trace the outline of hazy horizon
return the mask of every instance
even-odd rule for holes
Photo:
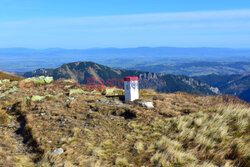
[[[202,47],[225,48],[249,48],[250,44],[250,1],[245,0],[229,2],[224,0],[218,1],[212,0],[208,2],[203,2],[195,0],[186,1],[181,0],[177,3],[165,0],[160,0],[156,2],[141,0],[134,1],[130,0],[117,2],[113,0],[108,0],[104,2],[88,1],[84,1],[76,0],[72,2],[61,0],[50,1],[46,0],[37,0],[12,1],[0,0],[0,48],[17,48],[15,47],[40,49],[49,48],[58,48],[73,49],[78,48],[82,49],[93,48],[105,48],[109,47],[116,48],[131,48],[147,46],[152,47],[168,46],[171,47]]]

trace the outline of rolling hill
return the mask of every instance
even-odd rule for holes
[[[65,64],[58,68],[54,69],[40,69],[30,72],[25,73],[23,76],[26,77],[32,77],[44,75],[47,76],[52,76],[56,79],[73,79],[82,84],[88,84],[88,79],[93,77],[97,80],[101,80],[100,79],[106,83],[111,80],[113,84],[117,86],[116,80],[120,81],[126,76],[138,76],[140,80],[139,85],[141,89],[153,89],[159,92],[172,92],[181,91],[194,94],[205,95],[214,95],[219,93],[217,90],[209,86],[203,82],[194,79],[186,76],[177,76],[168,74],[168,75],[154,73],[148,72],[142,72],[131,70],[121,70],[115,69],[105,66],[91,62],[75,62],[73,63]]]

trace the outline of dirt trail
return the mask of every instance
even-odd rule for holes
[[[16,109],[11,109],[8,113],[10,119],[9,123],[7,127],[3,127],[6,133],[7,131],[8,135],[10,144],[11,142],[11,146],[13,149],[9,152],[7,153],[7,157],[15,157],[12,163],[4,164],[0,164],[0,166],[7,166],[5,167],[12,166],[16,166],[13,164],[17,164],[16,160],[17,161],[21,161],[20,165],[21,164],[24,165],[33,166],[40,159],[42,152],[38,151],[36,142],[33,139],[30,132],[25,128],[26,122],[25,117],[20,114],[20,113],[16,111],[12,111]],[[0,147],[8,147],[3,144]]]

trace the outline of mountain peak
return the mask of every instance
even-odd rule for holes
[[[86,61],[88,62],[76,62],[65,64],[58,68],[45,70],[43,69],[37,70],[30,72],[24,74],[24,77],[34,77],[44,75],[48,76],[52,76],[56,79],[73,79],[80,83],[84,84],[88,84],[88,80],[95,80],[97,84],[101,82],[108,86],[115,86],[124,87],[119,83],[123,82],[123,78],[127,76],[137,76],[139,79],[139,85],[140,89],[153,89],[159,92],[170,92],[183,91],[189,93],[197,94],[202,95],[211,95],[218,94],[218,91],[214,91],[215,89],[211,87],[206,84],[189,77],[185,76],[178,76],[167,74],[160,74],[149,72],[143,72],[132,70],[121,70],[115,69],[92,62]]]

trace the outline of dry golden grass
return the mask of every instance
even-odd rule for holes
[[[205,97],[190,95],[185,93],[159,94],[151,90],[140,90],[141,100],[125,103],[119,100],[120,96],[105,96],[102,89],[97,91],[87,90],[85,86],[72,82],[66,82],[62,80],[45,85],[26,87],[22,86],[14,92],[8,93],[5,97],[0,99],[0,166],[75,166],[91,167],[130,166],[199,166],[203,167],[222,166],[249,166],[249,128],[250,108],[248,104],[234,98],[226,96],[215,97],[211,96]],[[153,101],[155,108],[147,109],[139,106],[140,101]],[[28,100],[34,95],[44,96],[52,95],[38,102]],[[19,84],[11,82],[5,84],[0,94]],[[70,89],[83,89],[84,93],[69,95]],[[21,134],[16,134],[16,126],[20,126],[25,125]],[[53,150],[61,148],[65,151],[59,155],[53,154]],[[10,123],[15,128],[9,128]]]
[[[9,79],[11,81],[19,81],[23,79],[24,78],[20,77],[10,74],[3,72],[0,71],[0,80],[5,79]]]

